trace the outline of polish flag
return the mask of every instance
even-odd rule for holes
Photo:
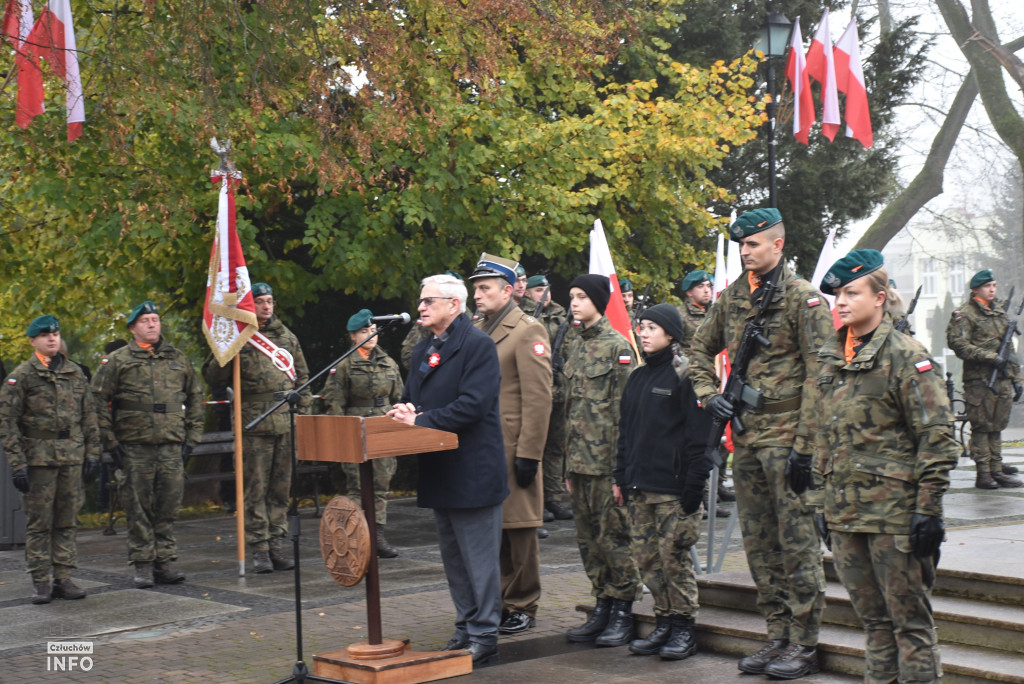
[[[794,22],[789,54],[786,67],[786,76],[789,80],[793,91],[794,102],[793,117],[793,128],[794,136],[805,145],[809,145],[808,136],[812,125],[815,119],[813,99],[807,72],[798,16]]]
[[[636,346],[630,321],[618,282],[610,250],[601,220],[597,218],[594,223],[594,227],[590,233],[590,260],[589,273],[603,275],[609,278],[611,293],[610,299],[605,313],[612,327],[625,337],[636,352]]]
[[[48,0],[47,4],[28,37],[28,50],[47,59],[53,67],[56,73],[65,82],[67,122],[67,138],[70,143],[82,135],[82,125],[85,120],[83,96],[72,15],[69,0]]]
[[[873,135],[871,125],[867,94],[859,50],[858,34],[856,20],[853,18],[834,48],[835,73],[838,90],[846,95],[845,117],[847,136],[857,139],[866,148],[873,146]]]
[[[35,116],[44,113],[44,95],[42,75],[36,56],[25,49],[24,42],[31,32],[34,22],[31,0],[8,0],[2,22],[4,36],[15,49],[15,64],[18,71],[18,89],[16,109],[16,124],[22,128],[27,128]]]
[[[823,110],[822,123],[822,134],[832,142],[840,126],[840,117],[833,49],[830,36],[829,13],[826,9],[806,56],[806,71],[809,77],[815,79],[822,87]]]

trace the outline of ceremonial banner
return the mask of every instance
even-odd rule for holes
[[[206,297],[203,314],[203,331],[215,358],[221,366],[226,365],[250,339],[258,329],[258,325],[249,275],[236,229],[234,189],[241,175],[218,172],[212,176],[212,181],[221,183],[216,231],[210,258]]]
[[[856,139],[866,148],[872,147],[873,139],[868,100],[859,49],[859,40],[856,19],[852,19],[833,50],[838,90],[846,95],[845,113],[846,131],[847,136]]]
[[[829,141],[833,141],[840,126],[840,120],[837,85],[829,22],[829,11],[826,9],[811,44],[806,57],[806,74],[820,83],[823,104],[822,133]]]
[[[17,83],[16,124],[22,128],[27,128],[35,116],[43,113],[44,90],[42,76],[37,57],[24,44],[29,36],[34,24],[33,13],[30,0],[8,0],[3,19],[3,32],[15,51],[15,65],[18,71]]]
[[[82,135],[82,124],[85,120],[83,94],[79,69],[78,54],[71,10],[69,0],[49,0],[25,41],[25,49],[35,57],[42,57],[49,61],[57,75],[64,81],[66,93],[67,139],[70,143]],[[40,112],[42,105],[42,88],[40,83],[38,108]]]
[[[806,145],[810,144],[808,136],[815,119],[813,99],[806,67],[798,15],[794,23],[786,69],[786,75],[790,82],[793,93],[794,102],[793,107],[793,132],[797,140]]]

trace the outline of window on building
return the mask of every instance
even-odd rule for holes
[[[949,267],[949,291],[955,298],[965,291],[966,276],[966,266],[964,258],[960,256],[951,259]]]
[[[920,266],[921,276],[922,294],[926,296],[937,294],[937,285],[936,260],[932,258],[921,259]]]

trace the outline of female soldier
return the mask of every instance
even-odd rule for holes
[[[618,445],[613,493],[619,506],[627,499],[631,521],[632,550],[642,579],[653,595],[656,627],[647,638],[631,641],[629,651],[642,655],[659,654],[663,659],[682,660],[697,652],[693,631],[698,608],[696,576],[689,551],[699,538],[701,519],[699,511],[711,465],[704,455],[711,423],[709,414],[700,408],[687,373],[686,360],[678,355],[678,344],[683,335],[683,321],[676,307],[659,303],[640,314],[638,329],[646,363],[630,375],[622,395]]]
[[[327,414],[365,417],[384,416],[391,407],[400,400],[404,387],[398,366],[377,344],[378,339],[375,335],[359,349],[331,370],[323,390],[323,396]],[[393,558],[399,555],[383,536],[383,529],[386,524],[387,508],[386,495],[397,466],[396,457],[373,459],[377,555],[381,558]],[[371,323],[372,312],[364,308],[349,318],[346,328],[354,346],[376,333],[376,326]],[[360,492],[359,465],[343,463],[342,468],[346,476],[347,494],[357,502],[361,501]]]
[[[827,545],[831,536],[834,565],[866,632],[866,682],[935,682],[941,675],[939,652],[929,598],[940,544],[943,538],[942,497],[949,484],[948,471],[957,464],[958,450],[952,436],[952,417],[940,370],[916,340],[894,330],[888,308],[892,296],[881,253],[874,250],[854,250],[830,268],[824,277],[820,290],[836,296],[836,310],[843,325],[818,353],[823,363],[818,381],[825,419],[816,439],[815,471],[824,478],[824,516],[818,516],[819,528]]]

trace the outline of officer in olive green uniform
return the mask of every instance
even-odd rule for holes
[[[758,604],[766,619],[769,645],[738,662],[741,671],[789,679],[819,671],[816,652],[825,585],[820,546],[811,512],[802,496],[810,480],[813,439],[819,420],[815,384],[819,368],[817,352],[834,329],[828,305],[811,284],[795,276],[782,258],[785,235],[781,214],[775,209],[758,209],[742,214],[730,228],[731,239],[739,242],[746,273],[723,292],[691,342],[691,375],[697,396],[713,416],[727,420],[737,409],[720,393],[714,357],[725,348],[734,359],[747,319],[755,315],[767,280],[779,285],[769,306],[765,333],[772,346],[755,350],[745,378],[752,388],[761,392],[764,403],[756,412],[742,414],[745,432],[734,435],[733,477],[743,540],[750,570],[758,588]]]
[[[954,311],[946,331],[948,345],[963,362],[963,385],[967,417],[971,424],[970,453],[977,466],[976,488],[993,489],[1000,487],[1020,487],[1023,483],[1011,474],[1017,470],[1002,463],[1001,448],[1001,432],[1008,424],[1016,385],[1020,380],[1020,369],[1011,343],[1009,360],[1003,361],[998,360],[999,347],[1009,324],[1005,311],[995,298],[997,284],[992,271],[986,269],[975,274],[970,281],[971,298]],[[993,391],[987,385],[994,369],[997,376]]]
[[[566,469],[582,561],[592,585],[592,594],[598,599],[592,617],[582,625],[566,632],[568,640],[574,642],[594,642],[602,647],[628,644],[633,634],[632,604],[641,589],[639,574],[630,549],[630,525],[626,508],[615,503],[613,473],[617,448],[621,395],[635,360],[627,340],[611,326],[603,315],[611,295],[609,279],[603,275],[587,274],[575,278],[570,285],[570,307],[574,318],[582,322],[582,330],[572,339],[565,354],[564,379],[566,395]]]
[[[243,437],[244,503],[246,543],[253,551],[253,569],[256,574],[294,568],[294,561],[283,551],[287,533],[287,513],[293,459],[289,411],[287,402],[251,430],[245,430]],[[259,331],[240,351],[242,419],[247,424],[281,401],[288,393],[308,381],[308,368],[297,338],[274,314],[273,290],[265,282],[252,285]],[[207,382],[214,387],[228,385],[232,380],[232,364],[221,367],[211,354],[204,363],[203,374]],[[304,410],[312,403],[309,393],[304,391],[298,405]]]
[[[939,651],[929,598],[939,546],[943,537],[942,498],[950,483],[949,472],[956,464],[959,452],[952,433],[952,415],[941,370],[918,341],[895,330],[888,307],[890,290],[881,254],[874,250],[855,250],[829,268],[820,290],[836,297],[836,310],[844,324],[821,348],[822,367],[817,382],[820,406],[826,419],[816,434],[814,469],[824,480],[824,518],[831,537],[834,565],[866,633],[865,682],[935,682],[942,676]]]
[[[134,340],[104,358],[93,380],[104,451],[114,452],[123,465],[130,488],[127,499],[129,560],[135,567],[134,583],[137,588],[152,588],[154,581],[167,584],[185,581],[185,576],[173,567],[177,552],[173,525],[179,512],[184,483],[184,461],[201,438],[203,425],[202,386],[190,360],[162,337],[159,311],[150,300],[134,308],[128,319],[128,328]]]
[[[330,371],[322,393],[327,414],[364,417],[384,416],[401,397],[404,387],[398,366],[377,344],[376,327],[371,321],[373,314],[369,309],[362,309],[348,319],[347,330],[354,346],[369,338],[365,344]],[[384,538],[384,527],[387,522],[387,493],[397,466],[397,458],[390,457],[373,460],[377,554],[381,558],[394,558],[399,554]],[[341,468],[346,475],[347,495],[357,502],[361,502],[359,464],[343,463]]]
[[[707,313],[713,302],[713,287],[711,278],[705,271],[697,269],[693,271],[685,277],[681,284],[681,289],[684,295],[684,303],[678,308],[684,322],[683,338],[680,343],[684,354],[689,356],[693,337],[697,330],[706,318]]]
[[[27,572],[31,574],[34,587],[33,604],[49,603],[51,598],[84,599],[85,593],[69,577],[76,566],[76,541],[77,515],[83,503],[83,461],[86,479],[92,480],[99,471],[100,444],[96,413],[87,380],[79,367],[59,352],[61,340],[58,321],[52,314],[33,319],[26,332],[34,351],[32,358],[16,367],[0,387],[0,441],[9,463],[14,485],[22,494],[22,506],[27,518],[25,546]]]
[[[559,378],[552,386],[552,408],[543,458],[543,467],[545,520],[553,519],[564,520],[572,519],[573,515],[565,488],[565,423],[564,404],[565,398],[564,385]],[[543,308],[538,319],[544,325],[552,345],[557,337],[560,326],[566,321],[567,311],[551,298],[550,284],[545,275],[535,275],[528,278],[526,294],[523,307],[530,315],[534,315],[538,303],[543,299]]]

